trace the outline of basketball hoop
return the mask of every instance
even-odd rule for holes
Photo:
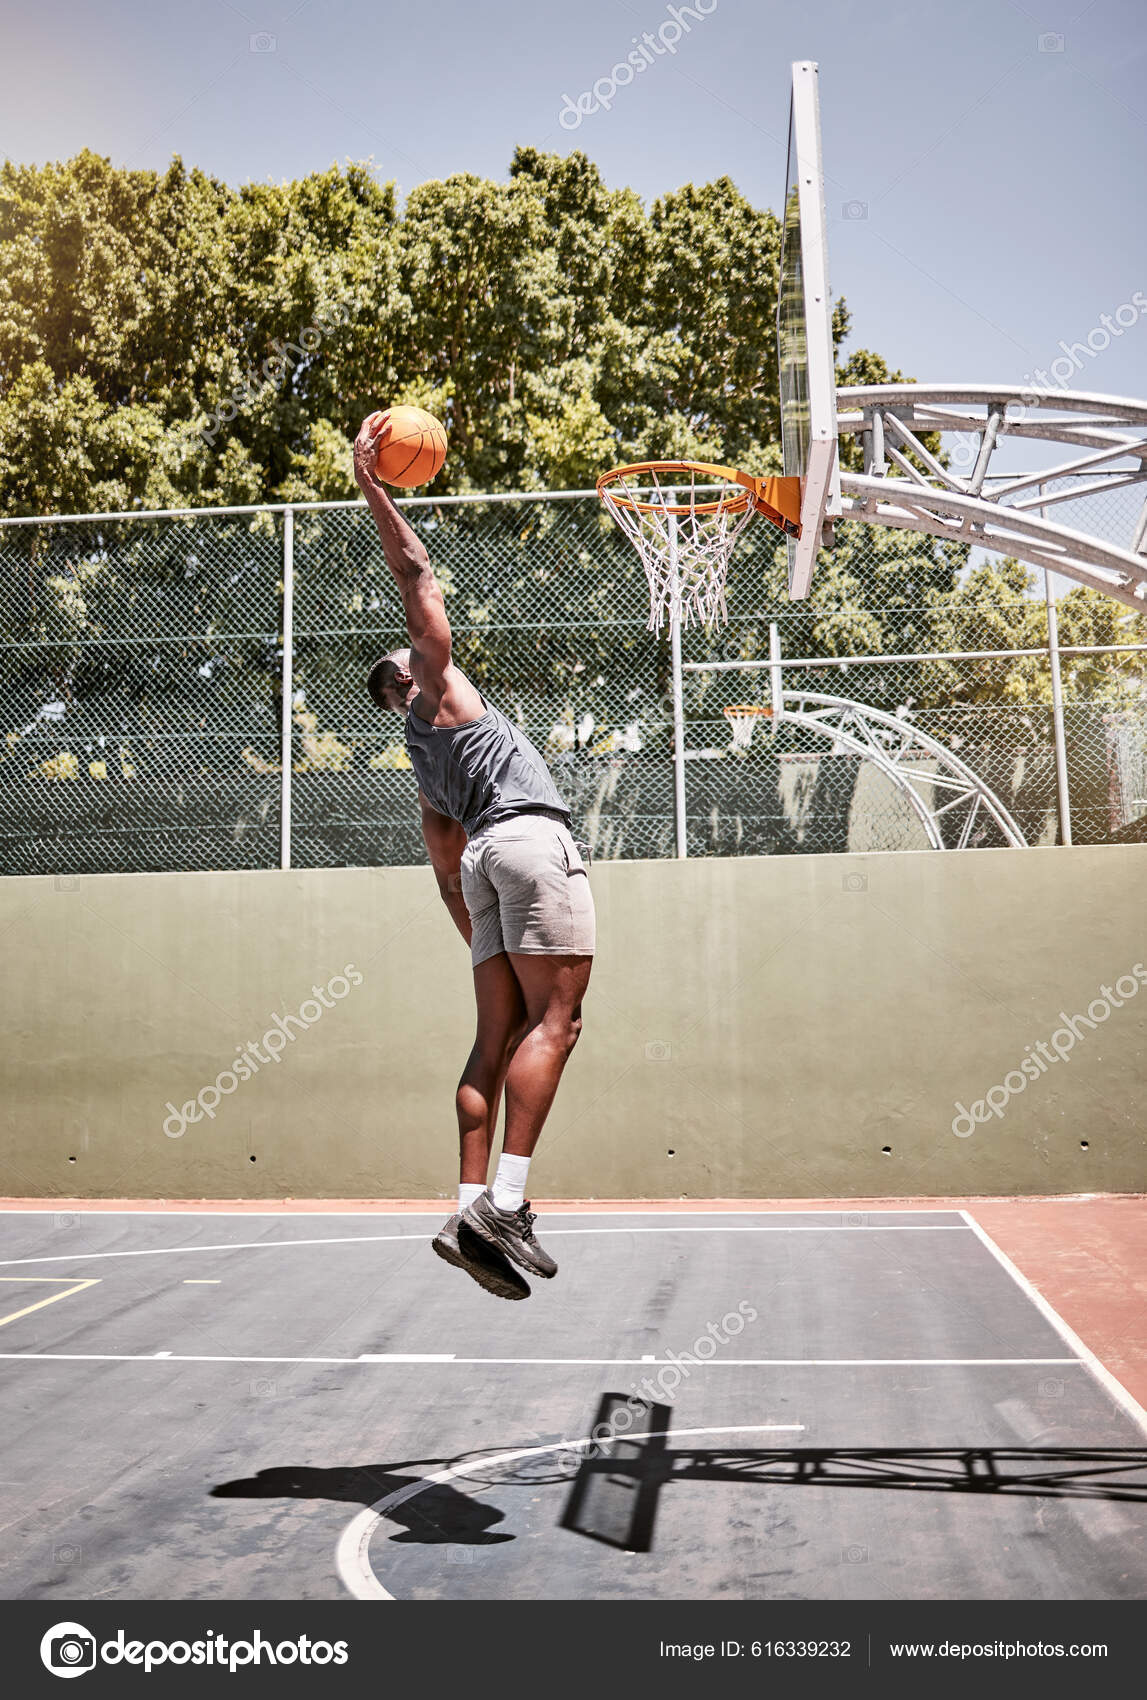
[[[750,747],[758,719],[771,719],[773,715],[772,707],[755,703],[727,704],[723,709],[724,716],[729,720],[734,748],[745,749]]]
[[[649,630],[660,631],[667,617],[671,624],[726,622],[725,589],[728,565],[735,543],[755,514],[761,514],[790,535],[799,536],[800,491],[798,478],[757,478],[727,467],[687,461],[648,461],[614,469],[597,479],[597,493],[639,552],[650,587],[651,603]]]

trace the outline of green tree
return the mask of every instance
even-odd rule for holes
[[[86,150],[65,163],[0,166],[0,508],[20,515],[353,498],[349,440],[369,409],[400,401],[424,405],[447,423],[451,451],[433,494],[588,487],[607,465],[659,456],[722,459],[763,474],[781,468],[775,327],[781,230],[772,211],[754,207],[729,179],[678,188],[646,206],[630,188],[611,189],[585,154],[517,149],[504,183],[465,173],[418,186],[403,203],[361,163],[237,190],[175,159],[164,173],[125,170]],[[243,779],[241,822],[265,818],[274,781],[280,535],[265,517],[210,522],[13,530],[0,537],[0,684],[9,741],[0,761],[39,785],[127,783],[182,749],[207,797]],[[510,704],[543,744],[607,761],[621,748],[664,786],[667,647],[645,633],[640,570],[627,542],[598,510],[489,504],[415,510],[447,594],[462,664]],[[788,602],[786,549],[759,523],[739,546],[721,649],[726,658],[762,659],[776,621],[787,657],[831,658],[958,649],[1041,649],[1047,624],[1033,574],[1012,560],[969,569],[967,546],[881,528],[841,523],[804,603]],[[397,751],[363,720],[362,666],[401,635],[398,607],[369,526],[359,512],[298,518],[297,719],[305,784],[340,781],[329,807],[338,815],[354,764],[408,787]],[[993,727],[1002,713],[1022,710],[1043,742],[1051,675],[1039,655],[980,663],[922,662],[815,671],[787,683],[932,717],[928,724]],[[1065,691],[1100,720],[1142,696],[1137,660],[1064,656]],[[1143,623],[1097,593],[1078,589],[1059,604],[1063,644],[1133,642]],[[839,300],[833,323],[841,385],[903,381],[878,352],[845,351],[851,316]],[[721,723],[721,707],[754,689],[742,674],[689,675],[690,712]],[[103,718],[130,754],[112,763],[74,731]],[[630,801],[650,847],[666,804]],[[687,655],[712,657],[714,634],[689,632]],[[844,439],[842,464],[860,466],[860,442]],[[241,860],[245,834],[230,821],[227,842]],[[614,780],[594,769],[598,800]]]

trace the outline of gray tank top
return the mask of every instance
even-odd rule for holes
[[[421,792],[439,813],[461,822],[469,839],[485,826],[518,813],[547,811],[558,815],[568,827],[573,817],[555,787],[543,757],[523,733],[481,695],[485,712],[478,719],[451,727],[435,727],[424,721],[411,708],[406,715],[405,741]]]

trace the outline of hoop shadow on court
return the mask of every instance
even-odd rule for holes
[[[639,1403],[608,1392],[601,1400],[593,1433],[609,1436],[582,1454],[559,1526],[630,1553],[650,1551],[661,1492],[675,1482],[712,1482],[779,1487],[809,1486],[1147,1503],[1147,1448],[1019,1447],[873,1448],[765,1448],[670,1446],[670,1409],[642,1403],[644,1433],[615,1434],[616,1412],[627,1403],[633,1412]]]

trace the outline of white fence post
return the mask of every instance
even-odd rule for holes
[[[1058,810],[1062,843],[1067,847],[1072,845],[1071,818],[1059,652],[1057,607],[1052,593],[1050,572],[1044,568],[1045,596],[1047,610],[1048,644],[1052,692],[1054,744],[1057,782]]]
[[[775,731],[783,715],[783,669],[781,663],[781,649],[778,624],[770,621],[769,631],[770,683],[772,714],[772,725]]]
[[[283,543],[283,626],[281,744],[281,832],[280,867],[285,870],[291,867],[292,800],[291,786],[292,768],[293,646],[294,542],[294,510],[288,505],[284,510]]]
[[[680,860],[688,857],[685,775],[685,752],[681,623],[675,600],[671,602],[670,623],[674,752],[674,777],[676,854]],[[677,535],[676,516],[671,510],[668,514],[668,528],[671,571],[675,590],[677,577]],[[676,490],[671,495],[676,502]]]

